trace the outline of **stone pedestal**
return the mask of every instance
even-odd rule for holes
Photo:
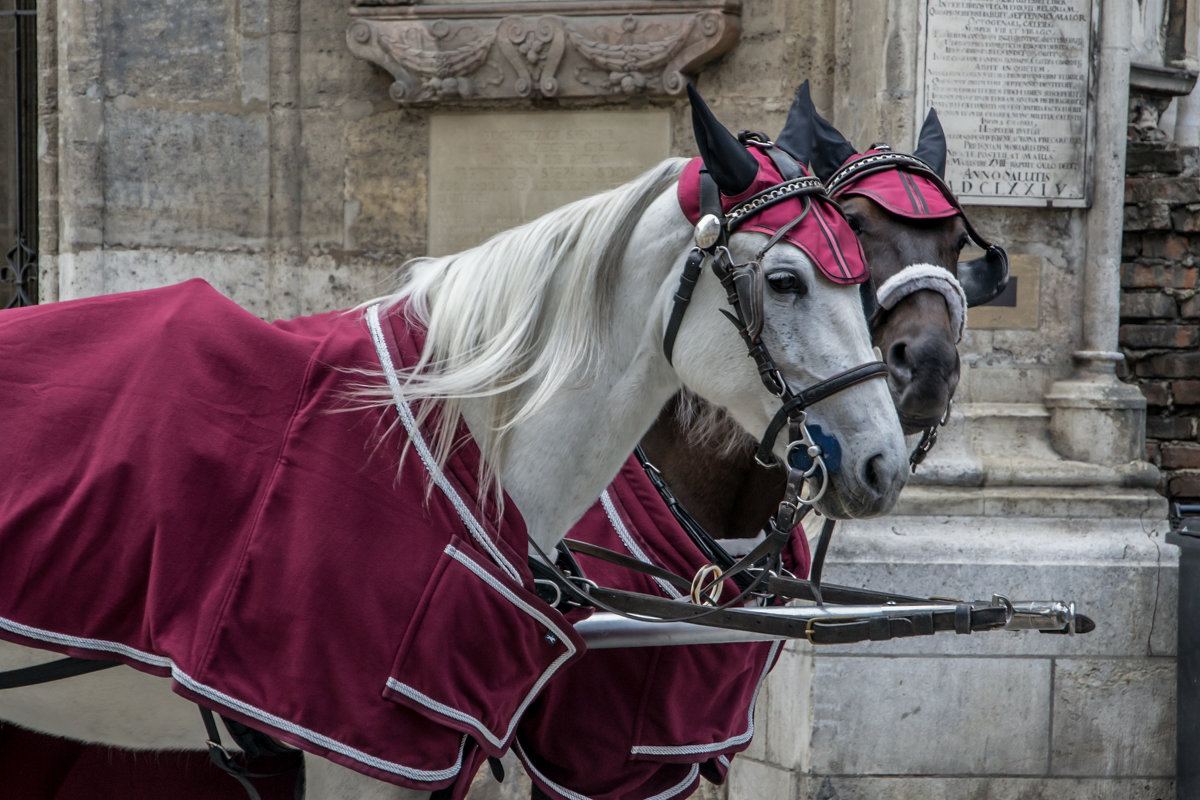
[[[1017,600],[1073,600],[1098,626],[1088,635],[1064,636],[1026,632],[947,634],[888,642],[817,648],[798,644],[791,657],[802,665],[771,676],[760,717],[786,706],[796,710],[790,718],[770,717],[764,742],[747,753],[751,766],[736,762],[728,794],[731,799],[769,796],[737,791],[744,776],[792,766],[796,793],[769,797],[916,800],[986,796],[1050,797],[1069,800],[1170,797],[1174,770],[1176,548],[1165,545],[1165,501],[1147,490],[1086,487],[1065,490],[974,490],[985,499],[976,514],[901,516],[840,526],[830,552],[826,581],[925,595],[987,600],[993,591]],[[781,759],[780,742],[794,742],[812,721],[809,748],[802,758]],[[921,501],[947,500],[955,489],[919,489]],[[811,689],[795,679],[811,670]]]
[[[1139,389],[1117,380],[1114,374],[1090,376],[1084,375],[1076,379],[1056,382],[1044,402],[1051,413],[1050,438],[1056,450],[1073,460],[1098,464],[1117,464],[1145,458],[1146,401]]]

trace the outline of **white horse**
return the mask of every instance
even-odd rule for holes
[[[406,397],[438,400],[443,420],[463,419],[480,447],[491,475],[523,516],[532,541],[545,550],[554,546],[604,489],[668,399],[683,387],[722,407],[749,432],[766,430],[780,401],[765,389],[740,337],[719,312],[727,306],[725,292],[712,275],[701,275],[670,359],[663,354],[663,337],[694,231],[679,207],[675,188],[686,161],[671,158],[627,185],[562,208],[461,254],[413,261],[403,270],[399,292],[383,300],[384,307],[404,300],[429,328],[422,363],[402,377]],[[60,682],[0,692],[0,719],[56,735],[136,749],[195,749],[203,745],[195,705],[171,693],[171,681],[121,667]],[[874,358],[857,286],[838,286],[824,278],[800,249],[783,240],[765,253],[762,336],[784,380],[797,390]],[[905,442],[885,380],[869,380],[826,399],[810,409],[808,417],[842,445],[842,466],[832,477],[818,509],[837,518],[884,514],[895,501],[907,475]],[[426,793],[383,783],[322,759],[309,759],[309,797],[375,800],[426,797]],[[705,109],[697,113],[702,156],[719,181],[741,168],[728,163],[729,147],[742,148],[725,129],[703,120]],[[0,642],[0,671],[47,661],[47,652]],[[764,233],[735,233],[728,243],[735,264],[751,260],[769,238]],[[433,451],[444,459],[453,430],[434,437]],[[388,403],[391,396],[383,379],[367,402]],[[778,442],[774,454],[784,458],[786,442]]]

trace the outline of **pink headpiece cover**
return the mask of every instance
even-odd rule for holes
[[[802,221],[785,234],[784,239],[802,250],[824,275],[836,284],[856,284],[865,282],[869,275],[863,252],[857,238],[834,202],[822,196],[810,195],[811,209]],[[798,197],[790,197],[765,208],[749,217],[738,227],[737,231],[753,231],[772,235],[804,213],[804,201]],[[722,210],[726,212],[759,193],[785,182],[769,156],[758,147],[749,147],[759,164],[759,170],[755,179],[745,191],[733,197],[721,196]],[[687,164],[678,183],[678,198],[681,210],[693,225],[700,220],[700,173],[704,165],[700,158],[694,158]]]
[[[858,195],[870,199],[889,212],[905,218],[941,218],[953,216],[960,213],[959,208],[945,196],[942,188],[932,180],[901,168],[893,168],[867,174],[850,180],[835,190],[834,196]],[[870,150],[865,153],[854,155],[846,161],[843,167],[865,157],[880,154],[888,151]]]

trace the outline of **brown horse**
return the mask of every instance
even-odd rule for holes
[[[754,460],[754,443],[722,418],[721,412],[680,394],[666,407],[641,442],[648,459],[663,472],[680,503],[716,538],[742,538],[755,536],[778,505],[785,479],[779,470],[760,467]],[[944,188],[897,165],[873,174],[877,183],[894,183],[906,198],[919,193],[908,208],[898,207],[878,185],[863,187],[852,183],[834,187],[834,193],[863,247],[874,285],[883,287],[909,265],[935,265],[957,275],[959,253],[969,240],[967,223],[956,202],[940,196]],[[889,368],[889,388],[906,434],[929,430],[945,418],[959,379],[960,363],[956,346],[961,333],[948,293],[935,288],[924,288],[905,294],[888,308],[879,308],[871,320],[872,337]],[[860,156],[845,138],[815,112],[806,83],[800,87],[778,144],[828,182],[843,166],[857,162]],[[946,160],[945,139],[935,113],[931,111],[921,132],[914,155],[941,176]],[[866,155],[890,152],[886,145],[875,145]],[[975,296],[971,305],[985,300]]]

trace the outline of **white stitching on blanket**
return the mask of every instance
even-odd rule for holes
[[[520,574],[507,559],[483,529],[463,500],[446,478],[430,451],[403,395],[398,375],[384,338],[379,315],[379,305],[367,308],[367,322],[383,369],[393,396],[395,406],[413,445],[436,486],[445,494],[474,538],[497,564],[516,581],[521,581]]]
[[[564,631],[536,608],[528,604],[489,574],[466,553],[448,544],[444,552],[465,567],[515,606],[553,631],[566,648],[565,652],[549,665],[515,711],[505,734],[501,737],[489,729],[478,719],[465,712],[437,701],[414,688],[391,677],[385,682],[388,687],[431,709],[451,718],[467,724],[496,748],[502,748],[512,735],[525,710],[559,668],[577,652],[577,648]]]
[[[723,750],[749,741],[753,737],[755,729],[754,720],[754,713],[757,697],[764,681],[769,672],[782,641],[774,641],[765,662],[749,706],[748,717],[748,726],[745,732],[723,741],[705,745],[672,746],[644,745],[634,746],[631,750],[632,755],[653,755],[664,756],[700,754]]]
[[[607,489],[601,494],[602,505],[611,524],[618,536],[629,551],[634,557],[646,564],[654,564],[637,544],[620,517]],[[674,599],[680,599],[684,596],[672,585],[662,578],[654,577],[653,579],[668,596]]]
[[[521,747],[519,742],[515,742],[512,748],[528,772],[537,776],[539,780],[557,792],[570,800],[592,800],[590,798],[559,785],[552,781],[533,765],[530,759]],[[685,778],[678,784],[644,800],[669,800],[686,791],[697,780],[699,773],[699,764],[692,764]]]
[[[33,639],[56,644],[73,646],[95,651],[119,654],[144,663],[170,669],[172,678],[190,691],[213,700],[227,707],[308,741],[327,750],[343,755],[367,766],[386,772],[422,781],[440,781],[455,777],[460,772],[467,736],[462,737],[456,762],[453,766],[440,770],[420,770],[378,758],[255,707],[198,682],[180,669],[170,658],[147,653],[120,643],[67,635],[26,625],[0,617],[0,628]]]

